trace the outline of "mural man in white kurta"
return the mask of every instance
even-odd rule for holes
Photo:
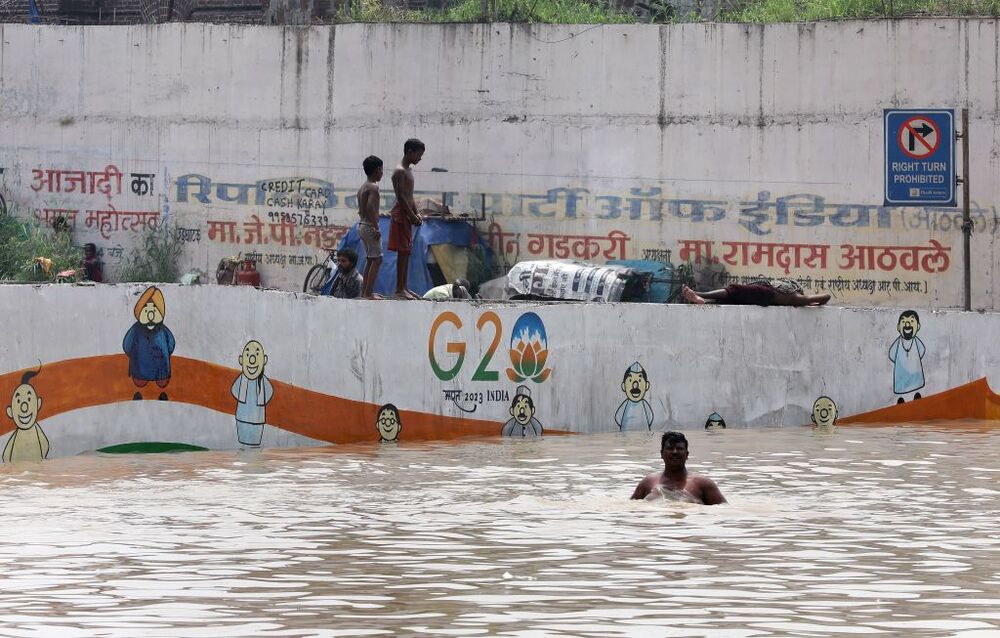
[[[893,363],[893,385],[894,393],[900,395],[915,391],[914,400],[922,397],[917,391],[925,386],[925,379],[922,363],[926,350],[924,343],[916,336],[920,329],[920,322],[918,312],[911,310],[906,310],[900,314],[897,326],[898,336],[889,348],[889,358]],[[904,397],[899,396],[897,403],[904,403]]]
[[[252,339],[245,346],[239,358],[242,372],[232,385],[231,394],[237,400],[236,413],[237,436],[239,442],[244,445],[257,446],[261,445],[263,428],[266,421],[265,407],[273,397],[273,387],[263,371],[268,359],[261,343]]]

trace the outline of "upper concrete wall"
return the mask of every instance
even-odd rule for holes
[[[994,282],[1000,259],[995,243],[1000,199],[1000,27],[995,20],[917,20],[756,26],[715,24],[574,26],[512,25],[353,25],[297,29],[195,24],[118,27],[0,26],[0,164],[5,195],[40,217],[75,212],[77,239],[101,245],[111,267],[144,226],[163,215],[188,230],[190,262],[211,273],[220,257],[243,251],[259,256],[266,285],[299,289],[306,270],[355,218],[353,194],[363,180],[359,161],[371,152],[395,163],[405,138],[419,136],[429,148],[417,172],[418,190],[444,194],[460,209],[479,208],[483,193],[491,223],[479,226],[504,261],[553,256],[650,258],[695,261],[705,285],[721,285],[727,275],[792,275],[848,304],[961,307],[962,244],[957,209],[882,207],[883,107],[969,107],[972,116],[973,284],[975,308],[1000,308]],[[49,170],[111,176],[104,190],[69,184]],[[296,199],[276,198],[260,187],[278,179],[302,179]],[[151,192],[131,191],[132,174],[154,174]],[[609,237],[615,230],[628,236],[622,251]],[[384,181],[384,208],[391,204],[391,185]],[[281,226],[292,212],[298,228]],[[582,237],[602,246],[596,256]],[[119,184],[109,165],[125,174]],[[324,227],[310,233],[302,223]]]

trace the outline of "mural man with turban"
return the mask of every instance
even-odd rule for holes
[[[123,339],[123,350],[128,355],[129,363],[128,374],[137,388],[143,388],[151,380],[161,389],[167,386],[171,376],[170,357],[175,347],[175,339],[171,331],[164,325],[165,303],[162,292],[154,286],[150,286],[142,294],[136,304],[133,311],[137,321],[130,328]],[[141,391],[136,391],[133,400],[143,399]],[[167,401],[167,394],[161,391],[158,398]]]

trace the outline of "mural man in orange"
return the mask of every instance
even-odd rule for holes
[[[165,312],[165,302],[162,292],[154,286],[150,286],[142,294],[136,304],[133,313],[137,320],[130,328],[123,339],[123,349],[129,359],[128,374],[137,388],[143,388],[152,380],[162,390],[167,386],[171,376],[170,357],[175,347],[175,340],[171,331],[163,324]],[[133,400],[142,400],[142,393],[137,390],[133,396]],[[163,401],[168,399],[166,392],[161,390],[158,398]]]

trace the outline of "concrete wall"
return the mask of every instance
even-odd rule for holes
[[[297,29],[182,24],[122,27],[62,27],[0,26],[0,166],[3,192],[30,215],[74,217],[78,241],[96,241],[112,268],[145,227],[169,216],[184,230],[188,262],[211,273],[221,256],[244,252],[259,259],[265,285],[298,289],[306,271],[354,220],[354,193],[363,179],[359,162],[371,152],[395,163],[404,139],[418,135],[429,147],[417,174],[417,189],[446,196],[460,210],[478,209],[484,195],[489,221],[479,225],[504,262],[551,256],[693,260],[705,285],[720,285],[729,277],[762,274],[800,277],[809,289],[832,292],[840,303],[947,308],[962,306],[962,244],[957,209],[882,207],[883,107],[968,107],[972,112],[973,307],[996,309],[1000,183],[1000,25],[994,20],[918,20],[757,26],[713,24],[596,26],[482,25],[354,25]],[[138,174],[151,174],[152,189],[130,188]],[[272,192],[292,183],[291,198]]]
[[[10,406],[27,370],[39,370],[28,382],[42,399],[38,422],[51,443],[51,457],[131,442],[172,441],[214,448],[236,447],[234,380],[240,377],[244,344],[257,339],[268,355],[264,373],[273,387],[273,400],[266,403],[264,446],[380,440],[374,426],[381,406],[392,402],[403,416],[400,440],[447,439],[468,435],[500,435],[521,385],[529,390],[537,421],[547,433],[618,431],[617,410],[627,402],[622,380],[634,362],[642,366],[650,387],[632,404],[639,419],[626,429],[701,428],[712,411],[722,415],[730,427],[809,424],[813,401],[823,394],[832,397],[843,417],[894,404],[898,398],[888,351],[897,337],[899,309],[787,308],[566,304],[485,305],[453,302],[347,301],[241,287],[164,285],[164,322],[175,338],[169,382],[136,388],[122,340],[136,320],[133,310],[146,286],[0,286],[0,403]],[[927,311],[919,315],[922,357],[913,360],[923,374],[923,387],[908,389],[903,398],[910,402],[916,390],[927,396],[998,371],[1000,354],[988,345],[1000,340],[1000,320],[993,314]],[[522,349],[523,325],[533,322],[539,330],[537,366],[517,365],[510,351]],[[5,445],[15,423],[1,410],[0,431]]]

